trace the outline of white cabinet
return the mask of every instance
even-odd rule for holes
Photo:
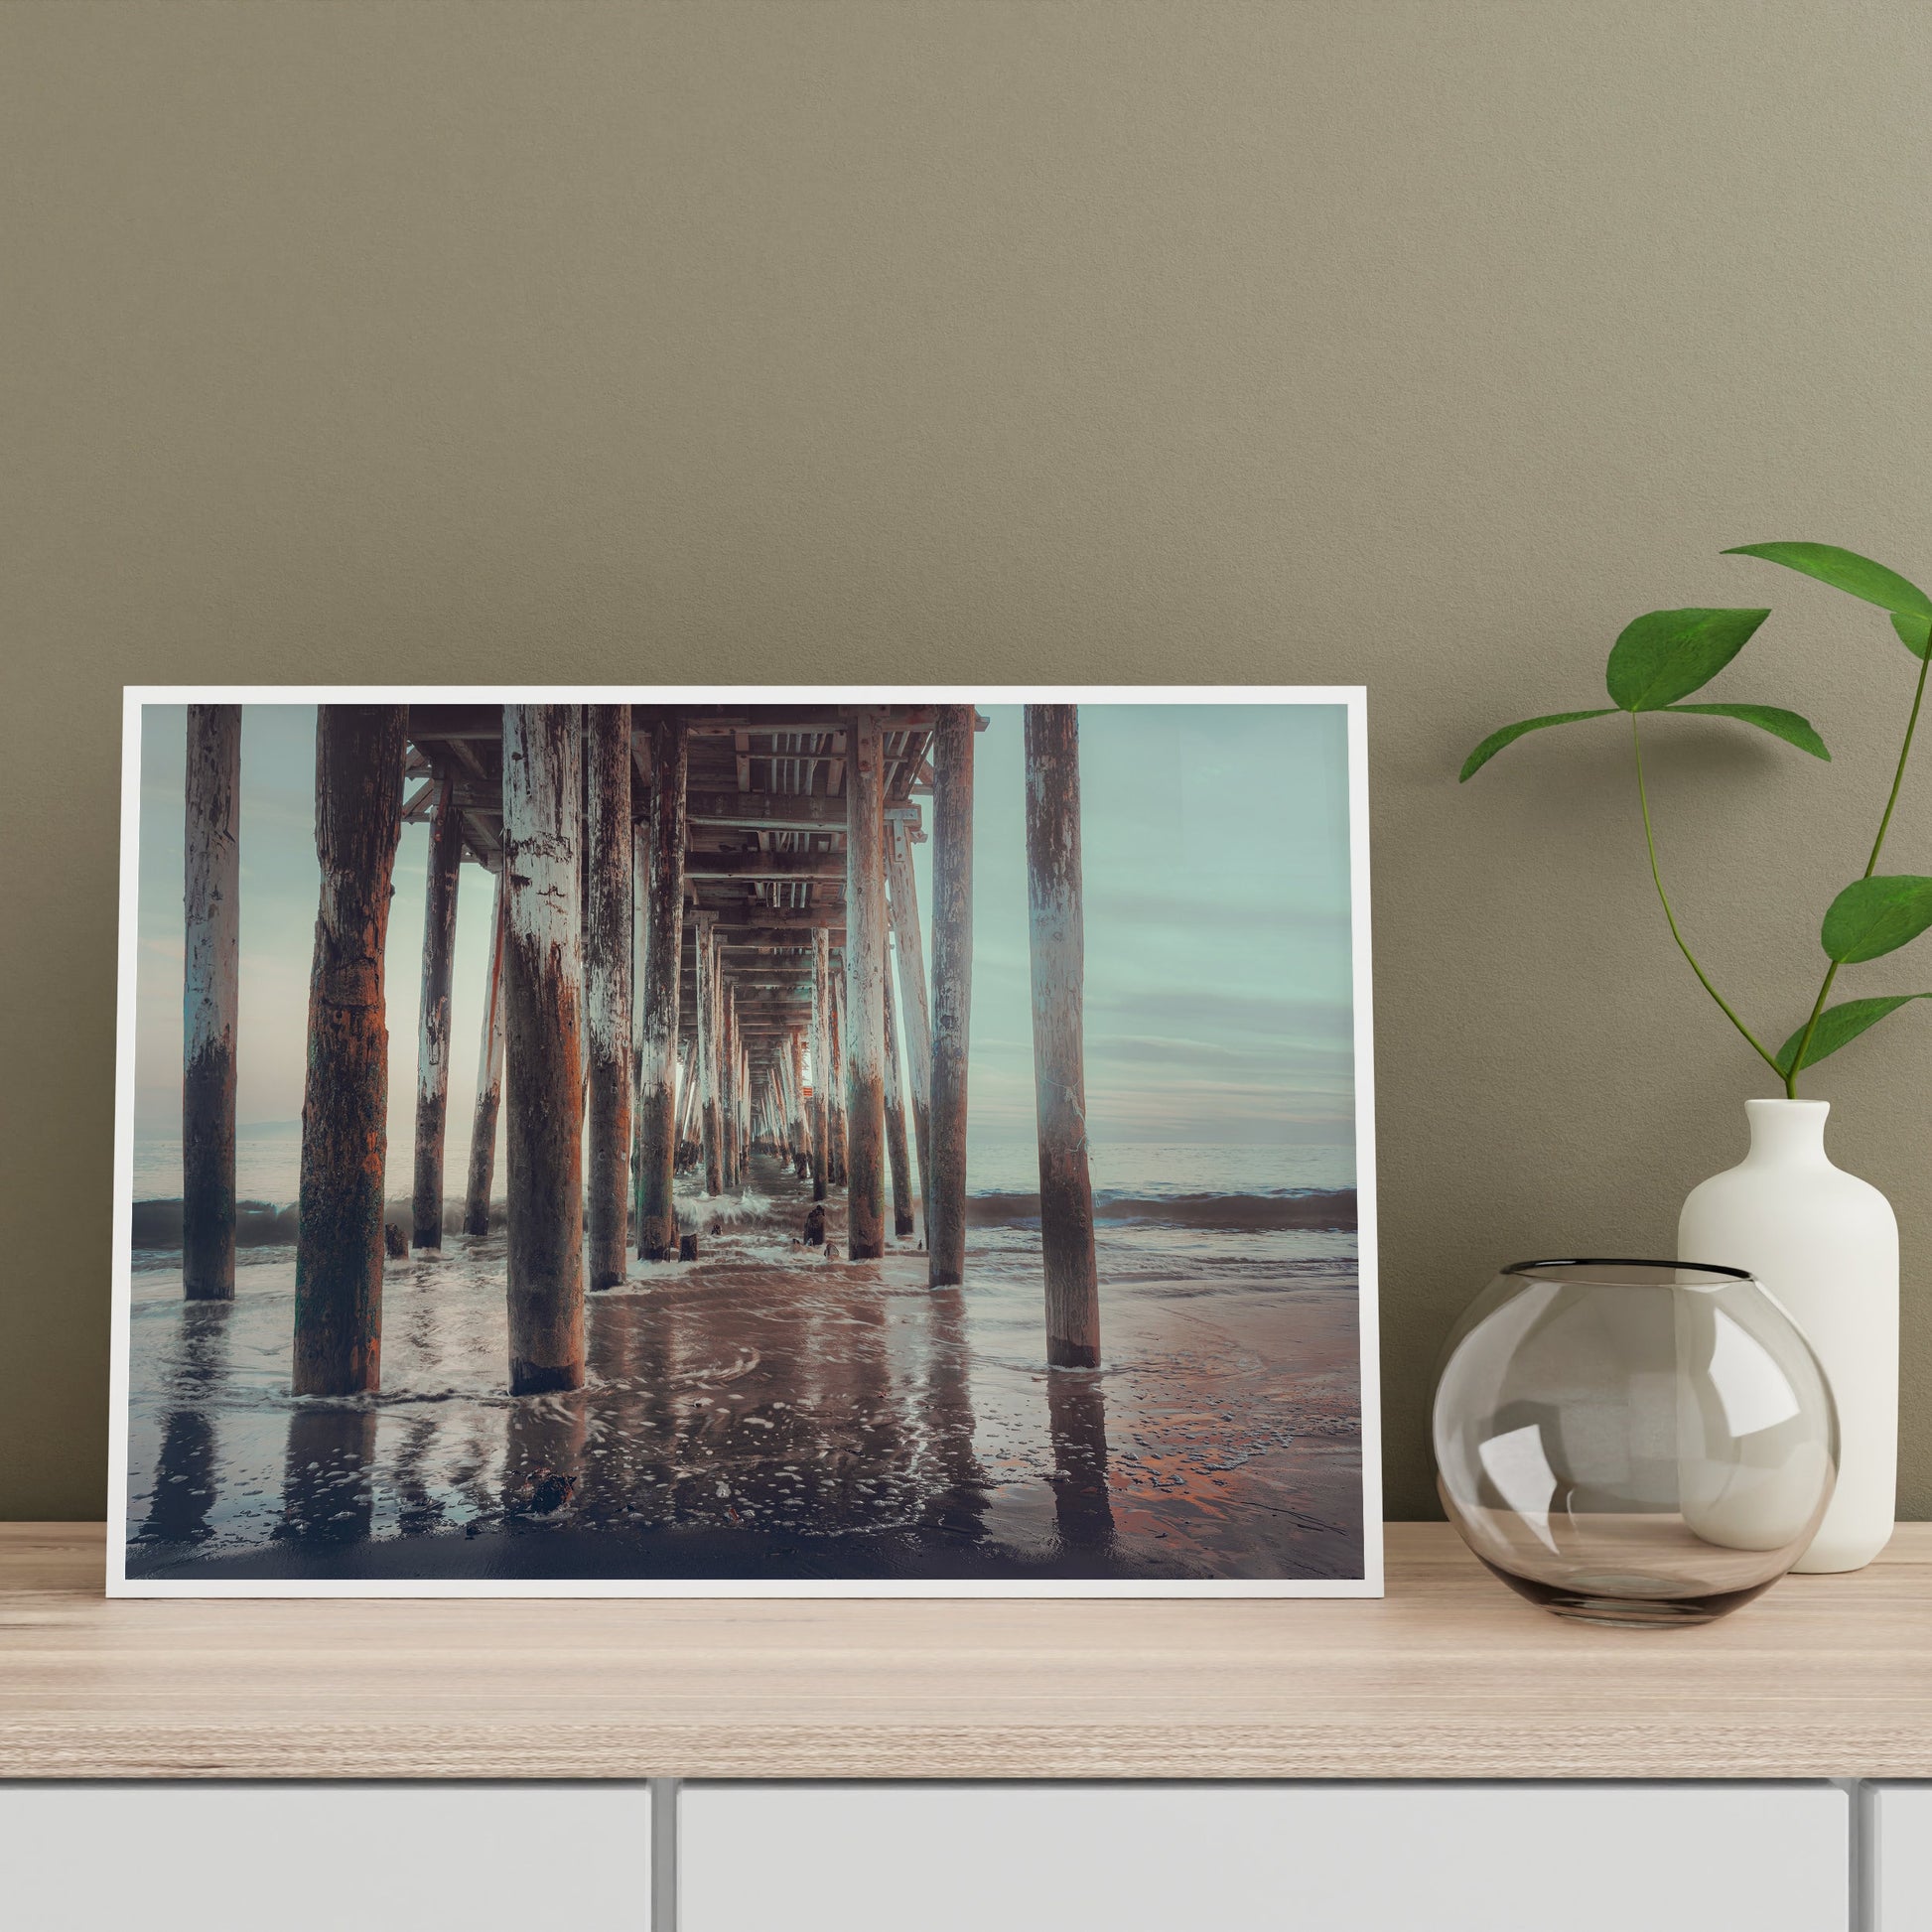
[[[1852,1861],[1849,1795],[1827,1784],[690,1783],[678,1793],[676,1932],[1848,1932]],[[610,1932],[674,1932],[669,1913],[652,1914],[652,1806],[645,1784],[0,1783],[0,1927],[18,1932],[524,1932],[565,1923]],[[1876,1792],[1882,1932],[1932,1932],[1932,1786],[1887,1786]]]
[[[869,1784],[685,1786],[680,1795],[677,1932],[1847,1932],[1851,1814],[1847,1793],[1829,1784]]]
[[[650,1803],[645,1784],[220,1783],[0,1784],[0,1924],[26,1932],[525,1932],[566,1922],[607,1932],[649,1932]]]
[[[1871,1807],[1871,1850],[1876,1907],[1873,1932],[1932,1932],[1932,1783],[1877,1784],[1867,1788],[1867,1801]]]

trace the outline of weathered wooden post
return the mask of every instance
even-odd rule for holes
[[[845,1106],[848,1122],[848,1250],[851,1260],[877,1258],[883,1254],[886,1166],[884,1103],[885,985],[887,930],[884,862],[883,740],[878,712],[863,708],[854,713],[848,730],[846,879],[845,1011],[850,1023],[845,1044]]]
[[[630,706],[623,704],[589,706],[589,893],[585,961],[589,1047],[589,1287],[595,1292],[621,1284],[626,1272],[628,1172],[631,1140],[632,854]]]
[[[729,1042],[730,1064],[729,1088],[732,1126],[731,1139],[732,1164],[730,1184],[736,1189],[742,1186],[745,1160],[744,1087],[743,1051],[737,1013],[735,988],[721,977],[727,1007],[726,1034]]]
[[[503,712],[503,809],[506,877],[505,993],[509,1080],[507,1296],[511,1394],[580,1388],[584,1380],[582,930],[579,848],[583,764],[581,706],[511,703]]]
[[[631,1089],[631,1145],[628,1153],[629,1226],[632,1240],[638,1239],[643,1203],[641,1102],[643,1083],[643,1035],[646,967],[648,952],[648,895],[649,795],[646,791],[640,802],[633,776],[633,821],[630,830],[632,926],[631,943],[631,1036],[629,1041]]]
[[[675,1260],[679,1236],[673,1198],[678,1137],[676,1111],[688,754],[685,725],[681,719],[662,719],[653,729],[652,801],[644,870],[647,886],[644,961],[641,974],[642,1053],[638,1106],[640,1196],[638,1255],[645,1260]]]
[[[714,1076],[713,1105],[717,1121],[717,1144],[719,1155],[721,1191],[729,1189],[731,1182],[729,1161],[730,1150],[726,1122],[726,1112],[729,1100],[727,1022],[724,974],[724,946],[714,931],[712,938],[712,995],[714,1030]]]
[[[445,1149],[450,1058],[451,986],[463,845],[461,814],[455,803],[453,774],[442,773],[429,831],[423,938],[412,1214],[414,1247],[441,1250],[443,1232]]]
[[[719,1044],[720,1005],[717,995],[717,953],[711,924],[707,918],[697,925],[694,933],[695,985],[698,1024],[697,1044],[701,1090],[701,1129],[706,1194],[717,1195],[723,1191],[722,1144],[719,1111]]]
[[[849,1186],[848,1142],[848,1122],[845,1103],[845,1070],[847,1047],[846,1015],[844,1009],[844,973],[835,970],[829,978],[828,1001],[831,1065],[828,1092],[830,1136],[831,1178],[834,1185]]]
[[[357,1394],[379,1389],[388,1043],[384,979],[384,954],[394,859],[399,837],[407,711],[403,706],[325,705],[318,708],[316,837],[322,881],[311,975],[299,1204],[292,1389],[297,1396]]]
[[[238,883],[241,706],[190,705],[187,718],[183,1130],[184,1296],[190,1300],[231,1300],[234,1294],[236,1163],[235,1112],[239,916]]]
[[[962,1282],[965,1240],[967,1082],[972,971],[972,860],[974,714],[972,706],[943,706],[933,736],[934,788],[930,1139],[930,1193],[926,1206],[930,1285],[945,1286]]]
[[[752,1120],[749,1050],[744,1041],[741,1025],[737,1012],[734,991],[732,1024],[734,1040],[735,1093],[739,1127],[738,1142],[738,1183],[742,1188],[749,1180]]]
[[[784,1050],[788,1064],[792,1140],[794,1149],[803,1151],[810,1158],[812,1150],[811,1136],[805,1110],[803,1070],[804,1042],[795,1029],[790,1035]]]
[[[643,1080],[645,981],[648,952],[648,923],[651,793],[638,797],[633,776],[633,820],[630,840],[632,876],[632,970],[631,1031],[633,1165],[642,1147],[636,1137]],[[633,1191],[640,1185],[640,1174],[633,1174]],[[652,763],[654,789],[655,759]]]
[[[487,1235],[502,1076],[505,1031],[502,980],[504,933],[504,875],[500,869],[495,873],[491,922],[491,937],[487,966],[464,1223],[466,1235]]]
[[[739,1143],[736,1006],[735,991],[726,984],[721,955],[718,989],[720,1016],[719,1037],[720,1109],[722,1136],[722,1168],[726,1189],[735,1190],[738,1184]]]
[[[812,1072],[811,1133],[813,1200],[825,1201],[829,1185],[830,1152],[829,1064],[830,1054],[829,994],[829,935],[824,925],[813,927],[813,998],[810,1046]]]
[[[1058,1367],[1095,1367],[1101,1354],[1095,1249],[1087,1145],[1083,1063],[1083,932],[1077,705],[1028,705],[1025,710],[1031,971],[1048,1361]]]
[[[930,1232],[931,1155],[930,1132],[931,1033],[926,966],[907,822],[894,814],[888,821],[887,863],[890,894],[889,915],[897,961],[898,1011],[903,1014],[907,1076],[911,1100],[913,1149],[917,1160],[921,1211]]]
[[[699,1073],[697,1044],[694,1038],[682,1047],[680,1058],[679,1113],[678,1138],[680,1154],[685,1145],[697,1143],[700,1131],[698,1120],[701,1083]]]
[[[736,1010],[734,993],[733,1019],[735,1079],[739,1125],[737,1181],[741,1188],[748,1182],[750,1168],[750,1145],[752,1133],[751,1074],[749,1051],[743,1040]]]
[[[717,1014],[717,1106],[719,1126],[719,1154],[722,1188],[729,1193],[734,1185],[735,1135],[733,1129],[731,1006],[725,979],[723,945],[714,946],[714,998]]]
[[[772,1129],[775,1147],[781,1158],[789,1162],[795,1148],[792,1130],[792,1110],[788,1101],[786,1075],[779,1060],[774,1059],[768,1069]],[[780,1041],[777,1049],[782,1053],[783,1047]]]
[[[901,1086],[899,1049],[891,975],[887,972],[884,977],[883,1019],[884,1023],[884,1096],[885,1126],[893,1195],[895,1236],[901,1239],[914,1233],[905,1115]]]

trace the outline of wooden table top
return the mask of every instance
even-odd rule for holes
[[[1732,1617],[1699,1630],[1629,1632],[1568,1624],[1527,1605],[1487,1577],[1444,1525],[1391,1524],[1385,1600],[140,1600],[103,1597],[103,1530],[99,1524],[0,1524],[0,1775],[19,1777],[622,1778],[685,1777],[1932,1777],[1932,1525],[1902,1525],[1885,1557],[1847,1578],[1791,1578]]]

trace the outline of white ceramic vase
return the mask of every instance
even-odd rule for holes
[[[1796,1571],[1823,1574],[1860,1569],[1879,1553],[1892,1535],[1895,1506],[1898,1382],[1898,1246],[1895,1216],[1877,1189],[1832,1165],[1824,1150],[1824,1128],[1829,1102],[1755,1098],[1745,1103],[1751,1144],[1745,1161],[1696,1186],[1682,1207],[1677,1252],[1681,1261],[1743,1268],[1778,1302],[1806,1335],[1823,1366],[1838,1406],[1841,1449],[1837,1488],[1820,1527]]]

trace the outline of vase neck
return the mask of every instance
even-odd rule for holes
[[[1749,1160],[1753,1163],[1800,1163],[1808,1165],[1829,1165],[1824,1146],[1824,1128],[1831,1104],[1816,1100],[1752,1099],[1745,1102],[1750,1138]]]

